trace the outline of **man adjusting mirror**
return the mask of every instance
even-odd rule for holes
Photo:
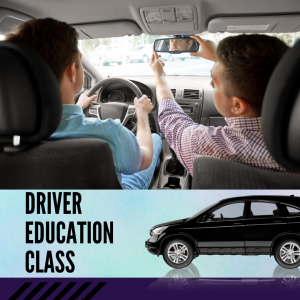
[[[177,37],[173,38],[157,39],[154,44],[154,51],[159,52],[179,53],[186,52],[197,52],[199,48],[199,44],[198,43],[195,39],[183,37],[177,38],[179,37]]]

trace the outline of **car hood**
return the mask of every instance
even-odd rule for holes
[[[181,219],[168,222],[163,223],[156,225],[151,228],[151,231],[156,228],[164,226],[177,225],[185,223],[189,218],[184,218],[186,219]]]

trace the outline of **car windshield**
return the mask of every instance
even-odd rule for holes
[[[152,36],[144,34],[138,36],[128,36],[113,38],[89,39],[79,41],[79,49],[104,76],[125,76],[148,75],[153,75],[153,71],[149,68],[149,62],[153,49],[153,44],[156,39],[160,38],[173,37],[171,36]],[[165,71],[167,75],[180,75],[203,76],[210,76],[211,69],[214,63],[210,61],[197,57],[192,56],[188,53],[175,54],[163,53],[159,53],[162,59],[166,62]],[[279,38],[285,42],[288,46],[292,46],[300,37],[300,32],[292,33],[267,34]],[[239,34],[223,33],[211,33],[206,32],[199,34],[200,38],[212,40],[216,45],[223,39],[228,36],[233,36]]]

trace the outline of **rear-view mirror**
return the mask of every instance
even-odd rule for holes
[[[175,54],[179,54],[183,52],[196,52],[199,50],[199,46],[198,42],[194,39],[190,38],[166,38],[162,39],[159,39],[155,40],[154,45],[154,50],[157,52],[166,52]]]

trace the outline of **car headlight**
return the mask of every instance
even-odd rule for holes
[[[167,226],[164,226],[156,228],[152,231],[152,235],[159,235],[167,228],[169,227]]]

